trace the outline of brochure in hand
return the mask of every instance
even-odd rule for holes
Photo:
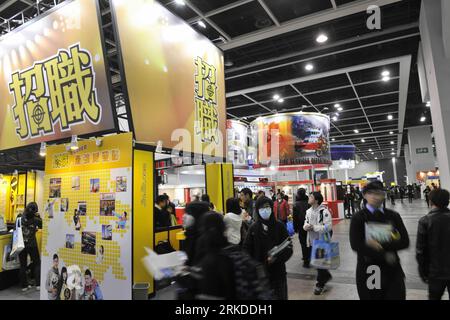
[[[372,239],[380,243],[380,244],[387,243],[391,242],[394,238],[394,229],[392,225],[388,223],[372,222],[367,222],[365,225],[365,233],[366,241],[368,241]]]

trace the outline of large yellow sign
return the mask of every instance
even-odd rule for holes
[[[130,105],[132,114],[135,135],[138,142],[155,144],[161,139],[163,147],[180,149],[179,129],[184,129],[189,135],[190,142],[183,144],[183,151],[223,156],[223,142],[221,138],[225,137],[226,123],[224,67],[223,54],[216,46],[154,0],[112,0],[115,23],[119,36]]]
[[[115,127],[109,90],[97,10],[97,0],[77,0],[62,5],[50,13],[18,30],[4,36],[0,42],[0,150],[13,148],[36,143],[61,139],[74,134],[80,135],[111,130]]]

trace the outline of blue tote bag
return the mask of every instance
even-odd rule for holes
[[[318,239],[314,240],[311,252],[311,260],[310,264],[314,267],[318,269],[337,269],[340,265],[339,242],[332,242],[327,232],[322,239]]]

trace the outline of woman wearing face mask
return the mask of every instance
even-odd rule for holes
[[[270,285],[274,293],[275,298],[281,300],[287,300],[288,296],[286,272],[285,264],[292,255],[293,251],[291,245],[282,251],[274,260],[268,256],[268,252],[285,241],[289,236],[286,228],[283,223],[276,220],[273,211],[273,201],[265,196],[258,199],[255,206],[257,215],[257,220],[249,229],[243,248],[257,261],[263,263],[269,276]]]

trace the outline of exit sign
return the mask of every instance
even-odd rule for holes
[[[416,154],[424,154],[429,152],[429,149],[425,147],[426,148],[416,148]]]

